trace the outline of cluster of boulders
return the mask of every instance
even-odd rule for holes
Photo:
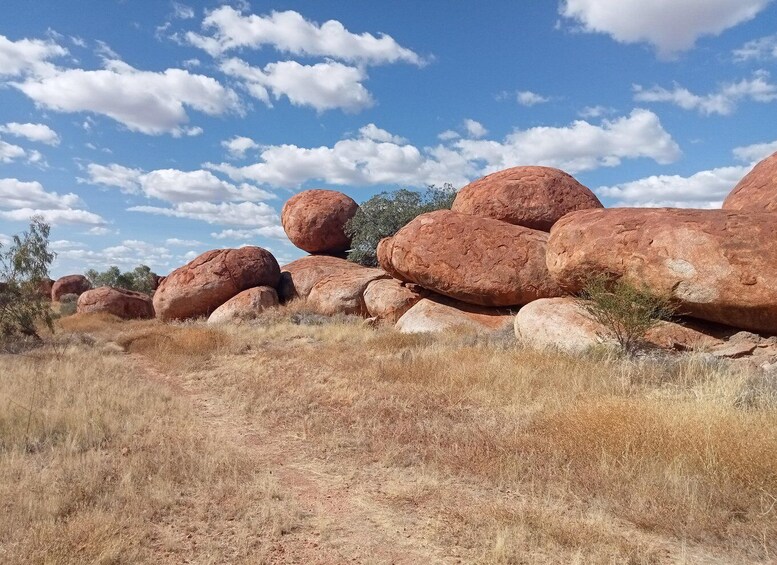
[[[395,326],[402,332],[438,331],[462,325],[490,331],[514,324],[516,334],[525,340],[578,352],[600,342],[606,332],[589,316],[576,295],[592,274],[621,278],[672,298],[683,317],[682,323],[664,322],[649,332],[648,340],[660,347],[679,349],[705,348],[730,357],[758,354],[777,355],[777,343],[766,335],[777,334],[777,248],[771,242],[777,230],[777,154],[760,163],[736,186],[720,210],[624,208],[605,209],[592,192],[562,170],[545,167],[517,167],[491,174],[459,190],[451,210],[438,210],[417,217],[377,247],[379,268],[365,267],[343,259],[351,243],[344,226],[358,212],[358,204],[344,194],[329,190],[305,190],[285,202],[280,219],[291,242],[311,254],[281,267],[270,252],[258,247],[211,250],[172,272],[159,285],[151,303],[119,289],[88,289],[88,281],[68,276],[53,284],[52,298],[68,293],[79,293],[79,312],[102,308],[123,317],[156,317],[165,321],[207,316],[212,324],[245,319],[294,298],[305,300],[308,308],[322,315],[348,314]]]

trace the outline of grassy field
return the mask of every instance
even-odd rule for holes
[[[240,326],[162,325],[155,322],[120,322],[104,315],[64,317],[49,345],[21,354],[0,356],[0,563],[765,563],[777,561],[777,383],[774,378],[732,372],[694,358],[645,362],[625,361],[601,353],[578,358],[523,348],[509,333],[486,338],[458,332],[437,336],[406,336],[389,329],[370,329],[346,318],[326,322],[293,308]]]

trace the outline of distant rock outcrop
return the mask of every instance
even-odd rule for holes
[[[757,212],[777,212],[777,152],[757,164],[734,188],[725,200],[722,207],[726,210],[747,210]]]
[[[239,322],[254,319],[261,313],[270,308],[277,306],[279,302],[277,293],[274,288],[267,286],[259,286],[242,291],[224,303],[213,311],[208,319],[208,324],[217,324],[231,322]]]
[[[772,241],[777,229],[777,213],[741,213],[723,210],[654,209],[622,209],[577,211],[565,216],[553,227],[548,244],[547,263],[550,272],[562,288],[573,293],[581,290],[587,278],[596,274],[620,277],[634,285],[644,285],[655,292],[671,296],[677,303],[682,314],[745,329],[770,333],[777,333],[777,248]]]
[[[83,292],[79,297],[77,303],[77,313],[108,313],[124,319],[147,319],[155,317],[151,298],[145,294],[114,287],[104,286]]]
[[[222,249],[212,250],[202,254],[189,263],[175,270],[166,277],[154,294],[153,302],[157,317],[164,321],[184,319],[210,315],[214,310],[241,291],[251,288],[261,286],[277,287],[280,279],[280,269],[273,255],[268,251],[259,247],[248,246],[237,249]]]
[[[477,217],[446,210],[439,210],[416,217],[390,239],[381,241],[377,251],[380,264],[389,274],[403,281],[415,283],[425,288],[457,300],[483,306],[497,307],[527,304],[536,299],[563,295],[562,291],[548,273],[545,260],[547,233],[493,219]]]
[[[74,294],[79,296],[84,292],[91,289],[91,284],[84,275],[75,274],[61,277],[51,286],[51,299],[55,302],[59,302],[61,297],[68,294]]]
[[[477,180],[462,188],[458,193],[452,207],[453,211],[487,218],[491,218],[542,231],[548,231],[555,222],[569,212],[585,209],[602,208],[600,201],[588,188],[581,184],[570,175],[558,169],[538,166],[522,166],[508,169],[494,173]]]
[[[316,254],[341,255],[348,250],[351,242],[350,237],[345,234],[344,229],[346,222],[356,214],[359,205],[345,194],[330,190],[307,190],[297,194],[288,200],[283,207],[281,217],[283,227],[288,237],[295,246],[309,253]]]

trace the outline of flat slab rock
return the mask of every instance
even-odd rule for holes
[[[550,273],[561,287],[571,293],[581,290],[587,278],[594,274],[607,274],[670,296],[676,301],[682,314],[751,331],[770,334],[777,333],[777,246],[773,242],[777,227],[777,214],[720,210],[622,208],[572,212],[552,227],[547,249],[547,263]]]
[[[402,316],[401,316],[394,327],[402,333],[431,333],[452,330],[458,328],[467,328],[482,332],[495,332],[503,329],[512,323],[513,315],[509,310],[503,309],[480,307],[438,296],[421,299]]]
[[[541,298],[560,296],[564,293],[549,274],[545,260],[547,237],[546,233],[488,218],[477,217],[446,210],[439,210],[418,216],[390,238],[382,240],[378,248],[378,259],[384,270],[397,279],[413,283],[439,294],[464,302],[480,306],[499,307],[525,304]]]

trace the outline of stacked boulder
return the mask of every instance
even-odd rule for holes
[[[51,285],[51,298],[53,302],[59,302],[62,297],[66,295],[71,294],[78,296],[91,289],[91,284],[87,278],[83,275],[77,274],[72,275],[67,275],[60,278]]]

